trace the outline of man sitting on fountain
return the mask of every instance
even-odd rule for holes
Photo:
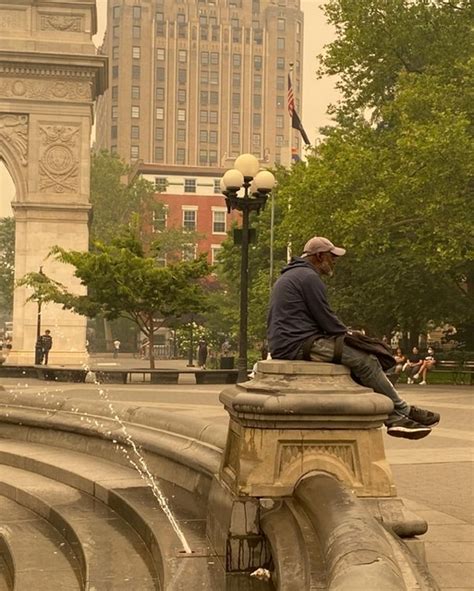
[[[282,274],[273,287],[268,318],[267,332],[270,353],[273,359],[306,359],[317,362],[333,362],[337,337],[347,334],[348,329],[338,318],[331,308],[327,299],[326,287],[320,276],[332,276],[337,258],[345,254],[345,249],[334,246],[328,239],[321,237],[313,237],[306,244],[301,257],[296,257],[282,270]],[[340,362],[349,368],[357,380],[364,386],[370,387],[376,392],[389,397],[394,405],[393,411],[386,421],[387,431],[389,435],[411,439],[419,439],[428,435],[432,427],[438,424],[441,415],[408,404],[405,400],[401,399],[397,391],[385,375],[379,362],[375,356],[342,343]]]

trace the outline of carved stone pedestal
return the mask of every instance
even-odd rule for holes
[[[250,570],[271,562],[268,545],[261,529],[261,517],[268,507],[283,505],[293,507],[295,489],[303,478],[324,473],[334,477],[354,493],[371,516],[401,537],[411,538],[426,531],[426,523],[405,509],[402,500],[397,498],[390,468],[385,456],[382,434],[383,424],[393,407],[390,399],[358,385],[351,379],[348,369],[339,365],[298,361],[271,361],[259,362],[256,379],[225,389],[219,397],[230,416],[228,436],[218,477],[214,478],[209,499],[208,536],[230,572]],[[281,562],[281,556],[274,556],[273,561]]]
[[[299,479],[310,471],[326,471],[345,483],[360,497],[388,497],[396,495],[390,469],[385,457],[381,427],[392,407],[390,399],[358,385],[350,378],[348,369],[339,365],[298,361],[265,361],[259,363],[256,379],[224,390],[219,398],[230,415],[229,432],[220,477],[236,495],[267,496],[280,496],[291,495]]]

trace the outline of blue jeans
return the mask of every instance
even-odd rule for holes
[[[397,391],[384,373],[380,364],[376,356],[369,354],[344,344],[342,352],[341,364],[349,368],[353,374],[357,377],[361,384],[372,389],[376,392],[384,395],[390,398],[394,405],[394,409],[384,424],[389,425],[404,416],[409,415],[410,407],[399,395]],[[320,338],[313,342],[310,353],[312,361],[332,362],[334,352],[335,340],[332,338]]]

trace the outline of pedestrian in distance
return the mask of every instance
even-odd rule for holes
[[[308,241],[301,256],[293,258],[290,263],[283,268],[281,275],[274,285],[271,296],[267,324],[267,332],[270,353],[273,359],[306,359],[316,362],[333,362],[337,343],[338,349],[344,336],[349,334],[347,328],[332,310],[327,298],[327,291],[322,277],[333,275],[336,261],[346,253],[345,249],[336,246],[327,238],[315,236]],[[432,427],[439,423],[439,414],[410,405],[402,399],[385,374],[377,358],[342,341],[340,352],[340,363],[348,367],[356,379],[364,386],[372,388],[375,392],[385,395],[393,401],[393,410],[386,420],[387,433],[392,436],[417,440],[430,434]]]
[[[208,347],[206,342],[203,338],[199,340],[197,355],[198,360],[198,364],[201,368],[202,369],[206,369],[206,365],[208,353]]]
[[[39,362],[45,365],[49,364],[48,363],[49,357],[49,353],[51,349],[53,344],[53,340],[51,334],[51,332],[48,328],[40,338],[40,341],[42,353],[42,360]]]
[[[120,340],[116,339],[113,342],[113,358],[118,358],[118,357],[120,350],[121,343]]]

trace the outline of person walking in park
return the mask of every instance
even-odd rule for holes
[[[208,347],[206,342],[204,339],[200,339],[198,346],[198,350],[197,354],[198,360],[198,364],[201,368],[202,369],[206,369],[206,365],[208,353]]]
[[[47,366],[49,358],[49,353],[52,347],[53,341],[50,330],[48,328],[40,338],[40,342],[42,351],[42,359],[40,362]]]
[[[336,343],[340,344],[343,337],[349,331],[332,310],[327,298],[327,291],[321,276],[332,276],[337,259],[345,254],[345,249],[336,246],[326,238],[316,236],[307,241],[301,256],[293,258],[291,262],[283,268],[281,275],[274,285],[271,296],[267,324],[267,333],[270,353],[273,359],[306,359],[316,362],[334,362]],[[400,397],[393,385],[388,379],[376,357],[343,342],[340,352],[340,363],[350,368],[351,372],[362,385],[388,397],[393,401],[394,409],[386,421],[387,433],[392,436],[417,440],[430,434],[432,427],[439,423],[439,414],[410,405]]]
[[[121,342],[117,339],[116,338],[113,342],[113,358],[118,358],[118,355],[120,351]]]

